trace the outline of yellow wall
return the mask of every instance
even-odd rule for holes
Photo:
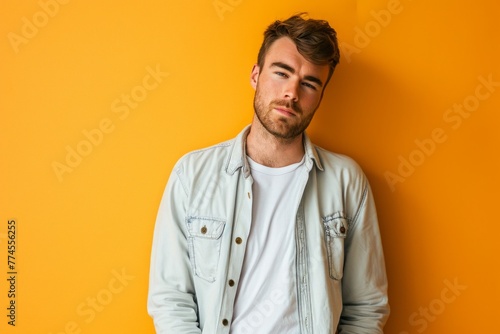
[[[320,146],[355,157],[370,179],[377,202],[389,276],[392,314],[385,332],[391,334],[493,333],[497,327],[500,276],[497,271],[500,228],[495,210],[498,204],[500,78],[499,7],[494,1],[364,0],[312,1],[226,0],[164,1],[3,0],[0,6],[0,313],[0,333],[154,333],[152,322],[145,310],[152,230],[160,198],[173,164],[185,152],[230,138],[251,120],[253,91],[248,80],[265,27],[273,20],[304,10],[312,16],[329,20],[336,29],[342,44],[343,57],[308,133]],[[14,219],[16,227],[15,277],[16,327],[7,325],[10,304],[7,260],[8,222]]]

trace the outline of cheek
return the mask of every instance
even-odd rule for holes
[[[257,86],[257,91],[258,95],[261,100],[266,101],[271,100],[277,98],[276,93],[271,85],[265,84],[261,84]]]
[[[274,85],[268,80],[266,81],[264,81],[260,82],[260,86],[261,90],[262,91],[264,95],[272,93],[274,93],[276,89],[275,85]]]
[[[321,99],[321,95],[313,94],[315,95],[306,95],[302,97],[303,106],[308,109],[315,109],[317,108],[319,104]]]

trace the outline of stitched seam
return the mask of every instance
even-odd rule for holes
[[[347,220],[349,225],[349,227],[353,219],[351,218],[342,211],[338,211],[329,215],[325,216],[322,217],[324,223],[327,223],[333,220],[341,218]]]
[[[361,200],[360,204],[359,205],[355,215],[353,219],[353,224],[354,226],[357,221],[358,216],[359,217],[360,212],[366,201],[367,196],[368,192],[368,185],[365,185],[365,186]]]
[[[186,196],[188,195],[188,190],[187,186],[182,179],[181,175],[182,173],[179,166],[175,170],[177,177],[183,189]]]

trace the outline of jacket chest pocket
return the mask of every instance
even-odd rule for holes
[[[221,247],[221,239],[225,225],[225,221],[209,218],[189,218],[187,224],[187,229],[189,234],[188,241],[188,245],[191,264],[195,275],[209,282],[214,282],[216,278]]]
[[[339,280],[343,277],[344,255],[344,244],[348,229],[348,221],[344,218],[323,217],[323,221],[325,233],[325,238],[326,248],[328,256],[329,272],[331,279]]]

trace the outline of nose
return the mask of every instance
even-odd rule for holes
[[[284,89],[284,97],[285,99],[289,99],[293,101],[298,101],[299,95],[299,83],[294,80],[289,80],[285,86]]]

